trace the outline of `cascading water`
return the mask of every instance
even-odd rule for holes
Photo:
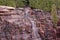
[[[40,36],[39,38],[38,30],[34,21],[31,21],[32,25],[32,34],[33,40],[41,40]]]
[[[41,39],[38,33],[38,29],[37,29],[35,21],[33,20],[34,19],[28,16],[29,14],[27,10],[29,10],[28,8],[26,11],[25,9],[26,17],[26,18],[30,20],[32,27],[32,40],[41,40]]]

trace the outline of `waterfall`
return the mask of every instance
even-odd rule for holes
[[[35,40],[41,40],[40,35],[39,37],[37,26],[36,28],[36,23],[34,21],[30,20],[32,25],[32,39]]]
[[[32,40],[41,40],[41,39],[38,33],[38,27],[37,29],[36,24],[33,18],[30,17],[29,12],[28,14],[29,9],[27,8],[25,11],[26,16],[25,14],[26,19],[29,19],[31,23],[32,27]]]

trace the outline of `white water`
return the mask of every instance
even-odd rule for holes
[[[32,25],[32,39],[35,40],[41,40],[40,36],[39,38],[38,30],[36,26],[36,23],[34,21],[30,20]]]
[[[40,36],[39,36],[37,27],[35,22],[33,18],[30,17],[28,11],[30,10],[28,9],[25,10],[26,16],[25,17],[30,20],[32,27],[32,40],[41,40]]]

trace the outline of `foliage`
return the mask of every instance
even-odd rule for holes
[[[54,4],[53,3],[51,12],[52,20],[53,22],[56,27],[56,25],[58,20],[57,13],[56,5]]]
[[[59,9],[60,9],[60,0],[29,0],[30,4],[28,5],[35,8],[37,8],[47,11],[51,11],[51,8],[52,4],[56,4]],[[16,2],[15,4],[15,0],[0,0],[0,5],[6,5],[10,6],[14,6],[18,5],[16,6],[21,7],[25,6],[25,4],[26,3],[22,2],[26,0],[16,0]]]

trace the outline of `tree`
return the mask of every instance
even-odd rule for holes
[[[57,11],[55,3],[54,5],[53,3],[51,12],[52,20],[55,28],[57,25],[58,18],[57,15]]]

